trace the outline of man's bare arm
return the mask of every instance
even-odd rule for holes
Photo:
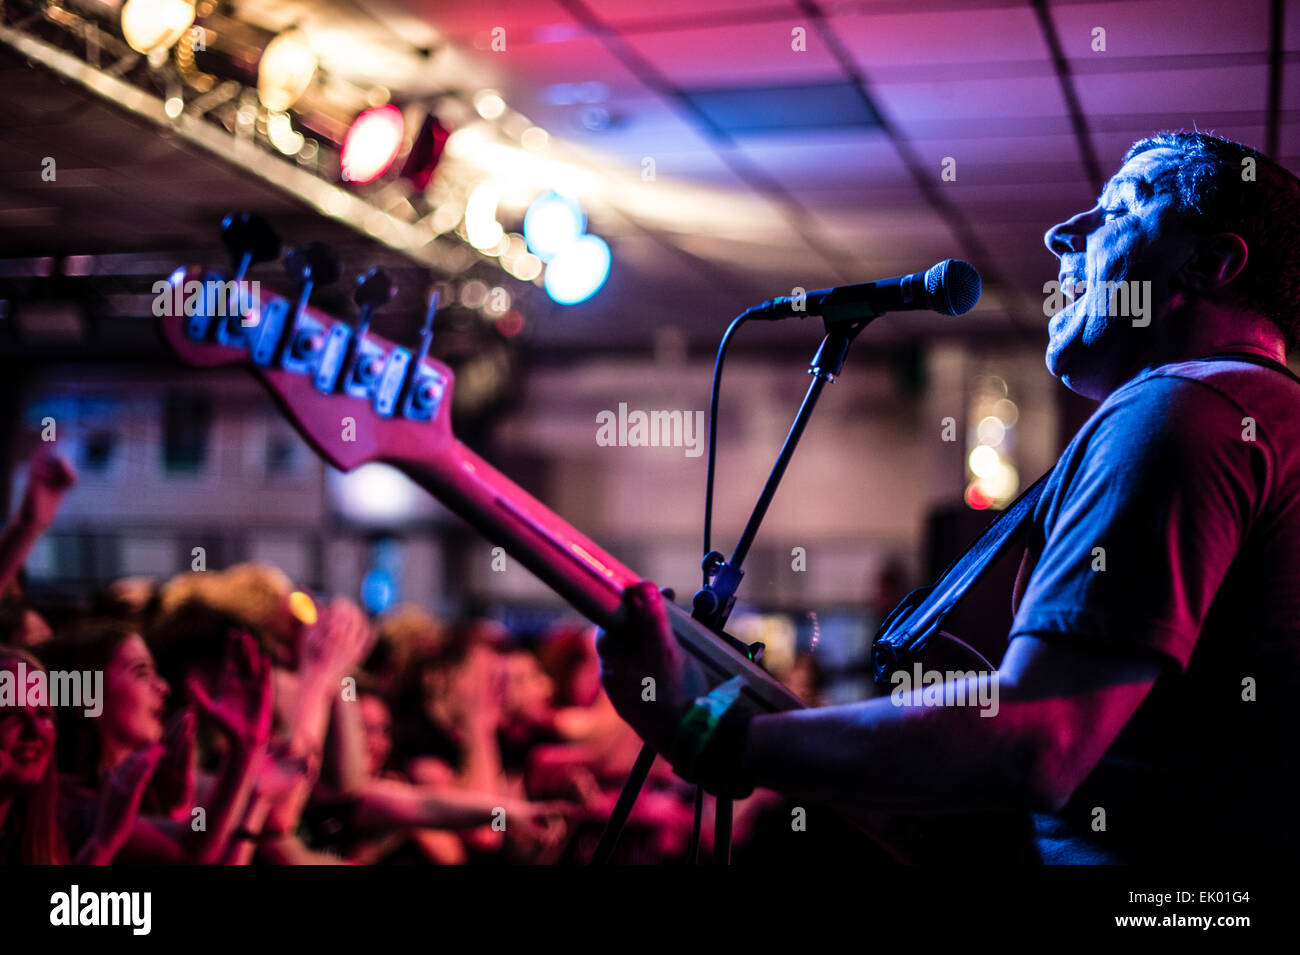
[[[1164,663],[1156,654],[1083,646],[1072,640],[1020,636],[1014,639],[997,673],[998,709],[995,716],[982,716],[979,706],[897,706],[889,696],[849,705],[758,716],[750,724],[741,766],[756,784],[787,793],[853,806],[914,811],[956,812],[995,808],[1059,809],[1089,773],[1145,697]]]

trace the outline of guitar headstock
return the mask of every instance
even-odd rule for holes
[[[195,268],[175,270],[154,306],[164,339],[182,363],[197,367],[244,366],[261,380],[288,418],[324,459],[344,472],[369,462],[426,463],[441,445],[451,439],[450,408],[454,377],[447,365],[427,357],[433,302],[419,345],[412,351],[368,332],[370,312],[392,295],[385,276],[373,270],[362,277],[357,296],[362,315],[355,328],[308,304],[312,282],[324,283],[337,276],[337,261],[331,263],[328,251],[314,244],[290,253],[286,260],[292,274],[300,280],[297,301],[264,290],[258,282],[246,280],[247,254],[232,278]]]

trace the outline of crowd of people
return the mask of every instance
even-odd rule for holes
[[[13,693],[0,693],[0,863],[15,864],[479,864],[584,862],[589,858],[642,744],[604,696],[592,629],[581,622],[561,623],[528,644],[488,620],[441,621],[417,606],[403,605],[372,620],[347,598],[315,599],[270,565],[250,563],[156,580],[126,579],[106,583],[85,610],[55,623],[24,594],[22,565],[77,479],[71,466],[45,452],[32,459],[21,506],[0,534],[0,671]],[[623,834],[616,859],[629,862],[682,862],[692,855],[693,791],[659,760]],[[65,704],[35,674],[90,674],[103,683],[95,706]],[[781,800],[762,790],[736,808],[735,841],[743,845]],[[701,844],[708,853],[712,813],[704,811]]]

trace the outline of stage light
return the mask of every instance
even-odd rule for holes
[[[973,509],[980,510],[988,509],[992,503],[991,499],[986,495],[982,488],[980,481],[977,480],[968,485],[964,495],[967,505]]]
[[[392,603],[396,588],[392,575],[386,568],[375,567],[368,571],[362,581],[360,594],[363,606],[372,615],[383,613]]]
[[[573,199],[552,191],[542,195],[531,204],[525,215],[523,226],[523,233],[529,249],[544,262],[548,262],[558,253],[581,236],[586,229],[587,219],[582,205]]]
[[[524,281],[532,281],[541,275],[544,266],[540,259],[531,253],[527,252],[517,258],[512,265],[506,265],[507,271],[516,277]]]
[[[498,244],[504,236],[504,230],[495,217],[500,195],[493,184],[485,182],[477,186],[471,194],[467,202],[464,217],[467,240],[475,247],[482,250],[490,249]]]
[[[576,304],[588,299],[602,287],[608,276],[611,263],[610,249],[604,241],[595,235],[583,235],[558,252],[547,267],[544,279],[544,287],[549,296],[559,304]]]
[[[273,146],[283,154],[291,156],[297,154],[304,144],[304,137],[293,129],[292,122],[288,114],[281,112],[276,112],[269,115],[267,121],[267,135]]]
[[[121,11],[121,27],[125,40],[131,48],[140,53],[148,54],[157,49],[167,49],[174,45],[193,24],[195,16],[195,4],[186,0],[127,0]]]
[[[402,112],[395,106],[388,104],[365,110],[356,117],[345,135],[341,153],[341,170],[344,181],[362,184],[374,181],[388,170],[401,150],[405,128]]]
[[[520,137],[521,146],[526,150],[533,152],[539,152],[543,150],[549,145],[550,137],[546,130],[536,126],[532,126],[525,130]]]
[[[307,593],[300,591],[294,591],[288,595],[288,607],[293,617],[305,625],[313,625],[317,622],[318,614],[315,602]]]
[[[996,447],[1002,443],[1006,434],[1006,427],[1003,421],[994,415],[983,417],[977,427],[977,437],[981,445]]]
[[[1014,427],[1018,421],[1019,411],[1017,406],[1011,399],[1003,398],[993,404],[992,413],[997,417],[1009,428]]]
[[[525,317],[517,310],[511,309],[494,324],[497,332],[506,338],[515,337],[523,331],[525,324]]]
[[[372,462],[347,473],[328,471],[328,486],[333,505],[345,520],[366,527],[382,527],[408,525],[413,521],[428,520],[438,512],[438,505],[411,480],[391,466]]]
[[[317,68],[317,56],[300,31],[291,30],[277,36],[268,44],[259,61],[257,86],[259,98],[265,107],[273,112],[282,112],[298,101],[309,86]]]
[[[526,243],[522,235],[517,233],[511,233],[506,236],[505,250],[500,255],[501,265],[508,269],[514,265],[522,255],[528,254]]]
[[[989,476],[979,479],[982,490],[1000,506],[1010,501],[1015,495],[1019,486],[1019,478],[1017,470],[1007,462],[1001,461]]]
[[[460,290],[459,297],[460,304],[468,308],[478,308],[485,300],[489,291],[485,283],[476,278],[465,283]]]
[[[978,445],[970,453],[968,460],[968,465],[972,473],[981,478],[987,478],[994,474],[1001,462],[1000,457],[995,449],[986,445]]]
[[[507,108],[505,102],[497,91],[489,89],[485,89],[476,94],[474,101],[475,108],[481,117],[488,120],[493,120],[502,116]]]

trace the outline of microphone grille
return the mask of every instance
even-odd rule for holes
[[[935,311],[948,315],[962,315],[975,306],[981,296],[981,279],[977,270],[964,260],[948,259],[934,265],[925,274],[926,290],[931,306]]]

